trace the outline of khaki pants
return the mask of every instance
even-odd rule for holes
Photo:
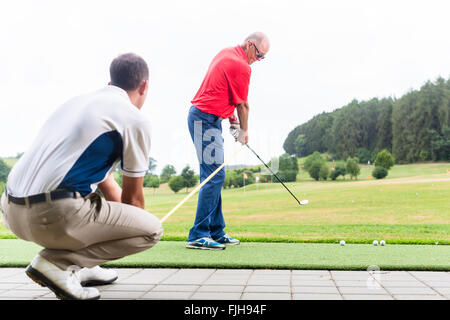
[[[79,195],[76,199],[48,200],[44,202],[31,205],[18,205],[8,201],[3,194],[1,201],[1,207],[6,226],[21,239],[34,242],[46,249],[38,253],[46,259],[64,270],[73,265],[90,268],[108,261],[119,259],[128,255],[140,252],[152,247],[162,238],[163,230],[160,221],[153,215],[137,207],[121,203],[105,201],[95,192],[84,198]]]

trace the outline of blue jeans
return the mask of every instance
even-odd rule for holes
[[[188,121],[188,125],[191,137],[194,143],[200,165],[200,182],[202,182],[224,162],[223,142],[221,120],[218,116],[206,113],[193,106],[189,109]],[[202,187],[199,193],[195,220],[194,224],[189,233],[188,241],[192,241],[204,237],[218,238],[224,235],[225,222],[222,211],[222,205],[221,192],[225,177],[225,169],[223,168]]]

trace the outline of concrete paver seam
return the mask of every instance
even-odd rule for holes
[[[200,287],[210,279],[213,275],[217,273],[217,269],[214,269],[214,270],[207,278],[203,280],[204,281],[199,284],[199,285],[192,293],[188,298],[188,300],[192,300],[193,296],[197,293]]]
[[[330,276],[330,280],[332,280],[334,284],[334,285],[337,290],[339,294],[343,301],[344,299],[345,301],[345,298],[340,289],[337,285],[336,281],[331,272],[331,270],[328,270],[329,276]]]
[[[448,300],[448,298],[444,295],[440,293],[440,292],[436,290],[432,287],[428,286],[428,284],[421,279],[417,277],[413,274],[410,272],[407,273],[409,274],[418,281],[426,286],[435,292],[440,296]]]
[[[378,277],[373,277],[376,282],[387,292],[387,294],[393,298],[393,300],[397,300],[397,298],[384,286],[383,285],[381,282],[382,281],[378,281],[382,278],[378,279],[376,278]]]
[[[244,294],[245,291],[248,285],[249,281],[255,272],[255,271],[256,270],[252,269],[250,274],[249,274],[247,279],[243,287],[243,289],[240,296],[239,300],[243,300]]]

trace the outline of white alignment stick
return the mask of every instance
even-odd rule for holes
[[[236,152],[225,162],[220,166],[209,176],[200,184],[195,188],[179,203],[168,213],[159,221],[162,223],[170,216],[185,202],[194,194],[204,185],[215,175],[231,160],[236,157],[238,153],[242,150],[245,145],[246,144],[242,144]]]

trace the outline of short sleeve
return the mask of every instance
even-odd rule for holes
[[[149,122],[145,121],[146,122],[141,122],[125,129],[123,133],[123,143],[122,164],[121,164],[123,175],[130,177],[144,177],[148,169],[151,141],[151,128]]]
[[[250,78],[251,74],[251,70],[249,66],[243,66],[239,65],[238,67],[234,68],[228,72],[229,93],[230,97],[230,104],[235,105],[247,101],[249,88]]]

